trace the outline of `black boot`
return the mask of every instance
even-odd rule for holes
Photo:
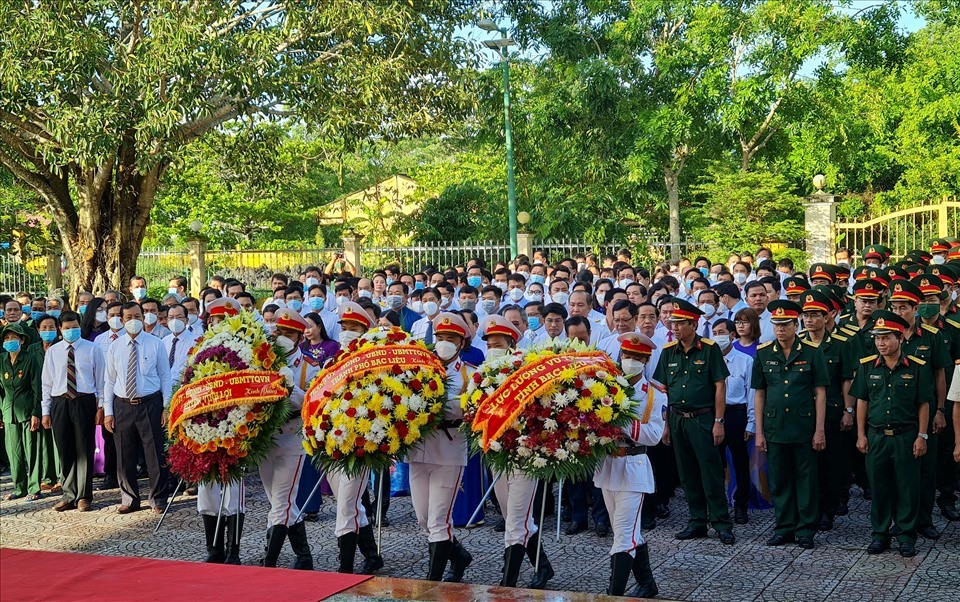
[[[544,589],[547,583],[555,574],[551,565],[540,542],[540,533],[536,532],[528,541],[526,548],[526,553],[531,563],[535,568],[537,565],[538,545],[539,543],[539,569],[534,577],[528,585],[528,589]]]
[[[632,567],[633,572],[637,585],[628,596],[642,598],[654,598],[658,595],[659,591],[650,566],[648,545],[644,543],[636,549]]]
[[[284,525],[276,525],[267,529],[267,544],[265,550],[265,555],[262,562],[262,566],[267,567],[276,567],[278,558],[284,544],[288,528]]]
[[[207,556],[204,562],[211,563],[223,563],[225,559],[224,541],[222,533],[223,529],[223,525],[221,520],[220,529],[217,529],[217,517],[204,514],[202,515],[206,542]]]
[[[525,547],[521,544],[514,544],[504,550],[504,563],[502,571],[503,576],[499,586],[512,587],[516,587],[521,569],[525,552]]]
[[[430,581],[441,581],[442,579],[453,548],[453,541],[432,542],[429,544],[430,554],[428,572],[426,579]]]
[[[338,573],[353,574],[355,557],[359,538],[357,533],[348,533],[338,538],[339,558],[339,563]]]
[[[611,556],[611,574],[609,587],[606,594],[616,596],[623,596],[630,575],[634,560],[627,552],[619,552]]]
[[[443,580],[445,582],[453,582],[458,583],[462,581],[465,571],[472,562],[473,558],[470,554],[455,537],[452,542],[453,544],[450,556],[450,568]]]
[[[360,529],[357,540],[357,545],[364,558],[364,561],[361,570],[361,574],[367,575],[371,575],[384,566],[383,558],[378,552],[372,526],[369,524]]]
[[[240,565],[241,561],[239,555],[240,543],[245,515],[242,513],[226,517],[226,549],[227,555],[225,560],[225,564]]]
[[[289,527],[287,535],[296,557],[292,568],[298,570],[314,570],[314,565],[312,555],[307,536],[304,522],[299,522]]]

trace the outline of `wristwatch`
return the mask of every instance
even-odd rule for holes
[[[723,425],[725,421],[724,422],[724,418],[715,418],[715,423]]]
[[[845,409],[846,413],[851,414],[853,414],[855,410],[854,411],[854,407],[850,406],[852,407],[845,407]]]
[[[928,440],[929,435],[926,433],[919,433],[918,436],[926,441],[927,440]]]
[[[935,410],[939,412],[944,412],[945,414],[945,407],[939,407]]]

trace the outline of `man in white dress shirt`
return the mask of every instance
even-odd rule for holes
[[[628,300],[620,300],[613,305],[613,323],[615,331],[600,341],[598,349],[607,353],[615,363],[620,360],[621,346],[620,335],[637,332],[639,311],[638,307]],[[649,314],[652,310],[655,320],[655,307],[647,304]]]
[[[164,337],[163,341],[174,385],[179,384],[187,362],[189,351],[202,334],[198,332],[192,332],[187,329],[188,323],[186,308],[180,304],[170,306],[168,313],[168,327],[172,333]]]
[[[108,302],[105,308],[109,329],[100,334],[93,340],[101,350],[105,362],[110,347],[114,341],[125,333],[122,318],[122,303],[118,301]],[[104,478],[98,489],[102,491],[118,488],[117,472],[116,449],[113,433],[107,429],[105,424],[100,424],[101,434],[103,439],[104,465]]]
[[[139,510],[141,503],[137,478],[137,462],[141,449],[148,469],[150,487],[147,502],[157,514],[163,514],[166,504],[168,473],[164,457],[165,432],[163,427],[164,419],[172,395],[172,380],[162,340],[144,333],[143,313],[140,304],[129,302],[122,305],[122,318],[126,333],[111,344],[106,360],[104,391],[104,417],[115,416],[114,434],[117,451],[117,469],[121,492],[121,503],[117,513],[125,514]]]
[[[543,307],[541,319],[544,325],[534,338],[533,343],[535,345],[546,343],[555,339],[559,341],[566,340],[567,336],[565,332],[564,327],[567,317],[567,312],[564,306],[558,303],[550,303]]]
[[[440,293],[434,288],[428,288],[423,290],[421,297],[423,307],[424,317],[414,323],[411,329],[411,336],[415,339],[422,341],[429,345],[434,343],[434,334],[432,324],[433,319],[440,313]]]
[[[80,337],[80,315],[69,311],[62,313],[60,327],[62,340],[52,345],[44,357],[41,381],[42,401],[42,424],[45,429],[53,429],[61,464],[63,496],[53,508],[60,512],[74,508],[82,512],[90,510],[93,497],[93,482],[94,436],[99,406],[103,400],[104,358],[99,346]],[[113,429],[113,417],[107,421],[108,428]]]
[[[755,310],[759,317],[761,331],[760,344],[774,340],[773,326],[770,320],[770,314],[766,310],[769,299],[767,288],[763,282],[757,281],[750,281],[744,288],[744,293],[749,307]]]
[[[591,304],[592,298],[591,294],[583,290],[576,290],[569,296],[569,318],[580,316],[587,320],[590,324],[590,344],[595,346],[603,339],[609,336],[610,332],[606,324],[604,316],[597,314],[591,310]]]

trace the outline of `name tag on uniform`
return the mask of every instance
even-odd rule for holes
[[[915,377],[911,374],[903,374],[902,377],[902,379],[907,380],[912,379]]]
[[[793,363],[796,365],[806,365],[807,363],[807,361],[803,360],[799,360]]]
[[[928,346],[923,345],[917,347],[917,351],[926,351],[930,349],[930,347]]]
[[[878,374],[870,374],[869,377],[869,379],[874,380],[882,380],[882,375]]]
[[[704,365],[706,361],[702,360],[694,360],[693,363],[695,365]]]
[[[670,368],[674,368],[678,366],[678,363],[668,363],[668,367]]]
[[[775,360],[766,360],[765,363],[766,365],[771,366],[778,366],[779,364],[779,362]]]

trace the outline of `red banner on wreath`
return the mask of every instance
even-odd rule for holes
[[[444,372],[444,366],[436,356],[428,350],[411,345],[379,345],[350,355],[339,362],[321,371],[307,392],[302,407],[302,415],[305,420],[319,411],[330,397],[349,379],[354,378],[358,379],[368,374],[376,372],[387,372],[397,368],[401,370],[419,369],[425,367]]]
[[[180,423],[195,416],[227,407],[231,407],[242,404],[269,403],[280,401],[288,396],[289,392],[285,386],[283,377],[276,372],[251,370],[240,370],[202,378],[185,385],[176,392],[171,401],[168,431],[171,435]]]
[[[554,382],[564,371],[572,368],[577,374],[594,373],[602,369],[614,372],[616,368],[605,353],[597,351],[546,357],[522,367],[497,388],[478,408],[472,427],[473,431],[482,433],[480,444],[484,450],[488,450],[491,442],[497,440],[513,423],[520,414],[545,390],[553,386]]]

